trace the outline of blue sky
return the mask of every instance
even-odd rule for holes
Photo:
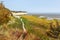
[[[60,13],[60,0],[0,0],[1,1],[5,1],[3,2],[5,6],[11,10],[22,11],[26,11],[32,13]]]

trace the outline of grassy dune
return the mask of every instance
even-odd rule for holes
[[[23,32],[22,25],[21,21],[19,20],[22,18],[25,25],[26,31],[27,29],[27,34],[24,39],[25,40],[60,40],[60,37],[56,38],[55,38],[48,36],[46,32],[50,30],[50,24],[52,21],[54,26],[55,25],[56,27],[56,23],[55,20],[49,20],[41,18],[40,18],[33,16],[28,15],[24,15],[20,18],[18,19],[14,17],[12,18],[11,22],[6,25],[4,25],[8,27],[6,28],[2,25],[0,25],[0,40],[19,40],[20,37]]]
[[[46,19],[38,18],[33,16],[29,16],[30,15],[22,16],[24,20],[25,19],[25,22],[26,22],[26,19],[28,22],[27,23],[32,29],[29,29],[30,30],[34,32],[30,32],[40,38],[41,40],[58,40],[59,38],[58,39],[53,38],[46,35],[46,33],[47,31],[50,30],[49,28],[50,28],[50,22],[53,22],[53,25],[55,25],[56,26],[56,23],[55,20],[51,20],[50,21]],[[27,29],[28,29],[28,28]]]

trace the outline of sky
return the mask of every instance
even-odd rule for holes
[[[10,9],[10,10],[21,11],[26,11],[30,13],[60,13],[60,0],[0,0],[0,2],[3,1],[3,3],[5,6],[6,7]]]

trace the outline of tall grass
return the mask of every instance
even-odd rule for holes
[[[22,17],[23,21],[25,24],[25,26],[29,33],[31,33],[35,35],[41,39],[44,40],[49,40],[49,38],[41,33],[39,32],[37,31],[39,30],[34,30],[32,26],[30,26],[29,21],[26,19]]]

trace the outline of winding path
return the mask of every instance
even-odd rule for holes
[[[25,25],[22,18],[20,16],[21,20],[20,18],[22,24],[23,32],[19,38],[18,40],[24,40],[25,37],[27,33],[27,31],[25,27]]]
[[[21,19],[23,30],[25,32],[26,32],[26,28],[23,26],[25,26],[22,18]]]
[[[25,37],[27,33],[27,31],[25,27],[25,25],[22,18],[21,17],[21,16],[14,15],[14,17],[15,17],[19,19],[19,17],[22,24],[23,33],[21,35],[18,39],[19,40],[24,40]]]

